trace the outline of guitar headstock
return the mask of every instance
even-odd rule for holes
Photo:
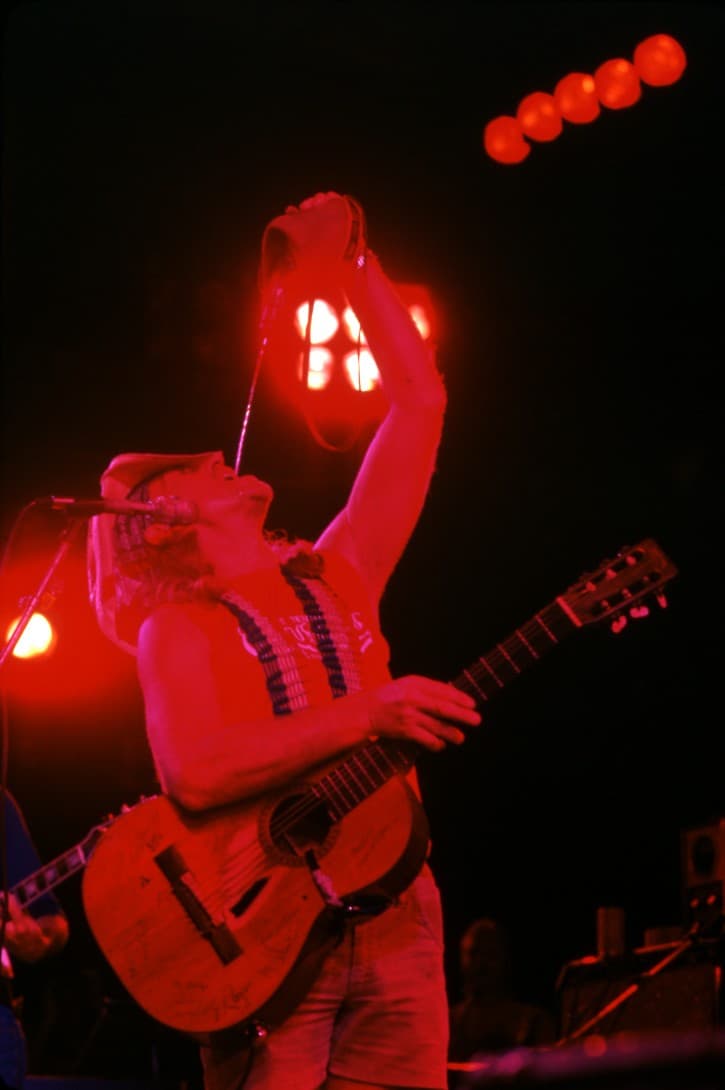
[[[79,846],[85,854],[89,855],[99,840],[109,827],[113,824],[117,817],[115,814],[108,814],[89,830],[83,838]]]
[[[598,623],[609,618],[613,631],[618,632],[624,627],[629,616],[636,618],[646,616],[649,610],[646,600],[653,597],[662,608],[667,604],[662,588],[677,574],[677,568],[652,539],[645,539],[636,546],[623,548],[614,558],[604,561],[595,571],[586,573],[556,600],[578,625]]]

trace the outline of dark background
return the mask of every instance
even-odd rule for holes
[[[15,4],[5,22],[3,109],[3,537],[13,534],[1,590],[5,611],[33,590],[57,548],[62,516],[18,515],[33,498],[50,494],[95,496],[100,472],[118,450],[222,450],[233,460],[256,349],[258,248],[265,223],[289,203],[328,188],[354,194],[366,208],[370,242],[394,280],[427,284],[439,309],[439,360],[449,391],[448,425],[427,509],[383,603],[395,670],[450,678],[618,549],[652,536],[680,569],[667,591],[669,606],[614,637],[605,625],[587,629],[501,694],[465,747],[420,762],[447,922],[451,996],[459,994],[454,949],[465,925],[481,913],[499,917],[512,933],[520,995],[556,1006],[555,981],[565,963],[594,952],[596,906],[622,906],[631,947],[642,945],[645,929],[684,922],[681,831],[718,820],[725,810],[720,690],[721,566],[719,551],[723,219],[722,215],[723,13],[718,5],[637,3],[384,5],[74,2]],[[85,597],[82,542],[76,543],[51,589],[62,638],[51,666],[11,663],[7,668],[10,786],[22,803],[43,859],[67,850],[100,818],[154,789],[132,663],[98,634]],[[111,978],[86,928],[77,875],[58,891],[74,925],[70,946],[53,966],[37,966],[20,985],[48,1034],[38,1046],[39,1067],[114,1075],[147,1063],[147,1040],[159,1040]],[[494,163],[481,147],[484,123],[572,71],[589,72],[659,31],[675,36],[689,56],[684,76],[671,87],[644,87],[638,104],[565,129],[513,167]],[[343,501],[362,449],[326,452],[263,372],[250,423],[243,469],[270,478],[278,491],[270,522],[312,537]]]

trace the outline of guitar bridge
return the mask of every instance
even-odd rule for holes
[[[190,873],[182,855],[175,846],[171,845],[155,856],[154,861],[167,879],[172,893],[189,919],[202,937],[208,941],[223,964],[228,964],[237,958],[242,952],[234,936],[225,923],[216,923],[197,894],[183,877]]]

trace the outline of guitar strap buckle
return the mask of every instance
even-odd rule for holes
[[[347,898],[343,898],[343,905],[342,910],[345,917],[355,923],[359,923],[378,916],[388,908],[395,904],[397,899],[384,894],[360,893]]]
[[[303,855],[316,887],[325,903],[341,919],[356,922],[379,915],[394,903],[394,899],[382,893],[361,893],[349,895],[341,898],[336,892],[329,876],[320,867],[314,851],[308,849]]]

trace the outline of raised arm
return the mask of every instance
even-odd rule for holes
[[[379,368],[388,409],[367,450],[345,506],[319,538],[317,546],[341,552],[360,572],[376,605],[418,521],[433,475],[442,429],[446,400],[444,385],[436,367],[433,352],[424,341],[400,297],[375,256],[368,250],[360,260],[346,263],[343,273],[343,286]]]

